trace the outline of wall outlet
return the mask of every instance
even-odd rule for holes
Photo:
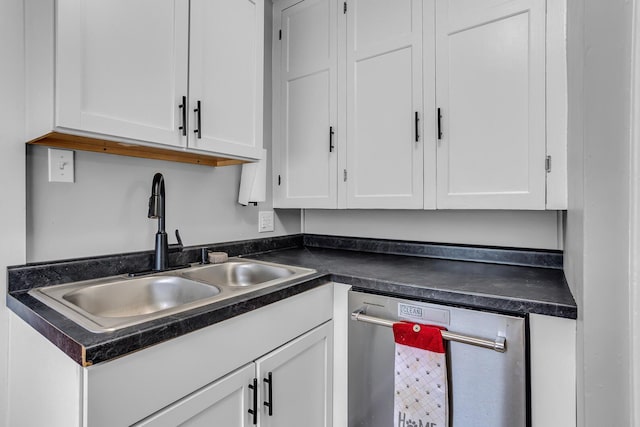
[[[70,150],[64,150],[49,148],[48,151],[48,162],[49,182],[63,182],[74,183],[74,151]]]
[[[259,217],[258,232],[270,232],[274,231],[274,211],[259,211]]]

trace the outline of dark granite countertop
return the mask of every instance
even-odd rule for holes
[[[78,363],[85,366],[107,361],[267,305],[332,281],[353,285],[354,289],[406,298],[525,316],[532,313],[571,318],[577,318],[577,308],[561,271],[562,257],[561,252],[487,248],[384,240],[308,235],[297,235],[228,243],[205,246],[211,250],[228,252],[231,257],[241,255],[248,258],[317,269],[316,274],[177,314],[108,333],[91,333],[28,294],[31,288],[116,275],[148,268],[151,262],[150,252],[117,255],[8,267],[7,306]],[[193,247],[172,256],[175,264],[196,262],[201,247]]]
[[[217,323],[298,294],[330,282],[326,274],[318,273],[303,278],[220,301],[201,307],[120,329],[112,332],[100,333],[90,332],[25,292],[10,293],[7,297],[7,306],[79,364],[83,366],[89,366],[116,358]]]
[[[306,267],[329,273],[332,281],[351,285],[358,290],[426,301],[519,315],[534,313],[576,319],[577,307],[560,269],[492,264],[488,263],[426,258],[421,257],[359,252],[322,248],[307,247],[290,249],[253,256],[251,258],[272,262]]]

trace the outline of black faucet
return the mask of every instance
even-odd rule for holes
[[[153,178],[151,193],[149,200],[148,218],[158,219],[158,230],[155,236],[155,253],[152,271],[164,271],[169,269],[168,255],[169,251],[168,238],[165,229],[165,188],[163,175],[160,173],[156,173]],[[181,251],[183,247],[181,238],[178,230],[176,229],[175,233],[178,241],[178,245],[171,245],[174,250]]]

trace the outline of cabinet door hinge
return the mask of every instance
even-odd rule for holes
[[[346,14],[347,12],[347,4],[346,0],[343,4],[343,13]]]
[[[281,175],[278,175],[278,186],[282,185],[281,184]]]
[[[347,180],[347,171],[348,170],[344,169],[343,174],[343,181],[346,182]]]
[[[545,159],[545,170],[547,173],[551,172],[551,169],[552,159],[550,155],[547,155]]]
[[[280,28],[279,33],[279,40],[282,40],[282,31]]]

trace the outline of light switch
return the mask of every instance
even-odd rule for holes
[[[259,227],[258,232],[267,232],[274,231],[274,211],[259,211]]]
[[[70,150],[64,150],[49,148],[48,151],[48,160],[49,182],[63,182],[74,183],[74,151]]]

